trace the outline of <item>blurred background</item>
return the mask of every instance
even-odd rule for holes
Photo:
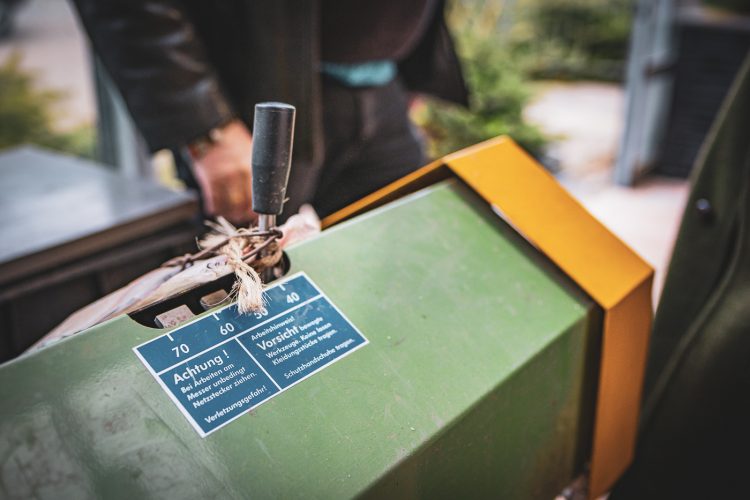
[[[470,110],[419,98],[412,106],[412,116],[427,138],[431,155],[436,157],[500,134],[508,134],[537,157],[584,205],[657,268],[656,299],[687,194],[687,180],[698,149],[747,50],[750,31],[748,2],[737,0],[680,0],[658,1],[614,0],[455,0],[449,3],[449,21],[472,93]],[[62,0],[1,0],[0,9],[0,150],[29,143],[76,156],[94,159],[128,177],[149,177],[172,189],[181,189],[168,152],[149,159],[120,99],[94,59],[70,5]]]
[[[473,94],[472,109],[468,110],[431,103],[417,103],[413,115],[430,138],[431,154],[438,156],[502,133],[509,134],[536,155],[544,154],[562,134],[552,124],[547,111],[557,112],[556,103],[581,95],[609,108],[598,110],[611,116],[618,108],[635,1],[571,0],[546,2],[535,0],[459,0],[450,3],[449,20]],[[69,4],[61,0],[3,0],[2,40],[0,50],[2,65],[3,115],[2,148],[27,141],[88,158],[106,154],[97,150],[97,104],[97,69],[91,60],[87,44]],[[547,160],[550,167],[557,169],[561,160],[551,153]],[[573,82],[598,82],[593,85]]]

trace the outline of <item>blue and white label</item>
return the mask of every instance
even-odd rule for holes
[[[305,274],[299,273],[265,289],[266,310],[245,315],[238,313],[236,304],[232,304],[133,348],[137,355],[201,436],[204,437],[297,383],[368,343],[366,339]]]

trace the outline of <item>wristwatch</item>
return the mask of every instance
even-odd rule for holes
[[[201,159],[207,154],[211,147],[218,143],[222,140],[224,132],[223,129],[232,121],[229,120],[213,128],[203,135],[190,142],[187,146],[190,155],[195,159]]]

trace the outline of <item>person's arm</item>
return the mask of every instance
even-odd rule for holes
[[[218,79],[201,42],[178,0],[73,0],[94,48],[122,95],[134,120],[152,151],[164,148],[177,148],[185,146],[219,128],[221,137],[205,151],[194,155],[196,177],[203,190],[207,212],[225,216],[236,221],[246,219],[250,211],[250,133],[240,121],[232,121],[233,112],[221,91]]]

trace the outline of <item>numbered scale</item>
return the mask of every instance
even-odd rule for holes
[[[300,273],[268,288],[264,293],[266,304],[264,310],[251,314],[239,314],[235,303],[134,348],[137,355],[198,432],[203,437],[367,343],[367,339],[355,328],[305,274]]]

